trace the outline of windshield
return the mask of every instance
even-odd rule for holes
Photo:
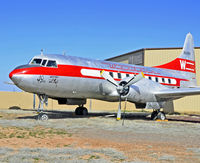
[[[56,61],[50,60],[49,60],[47,64],[47,67],[57,67]]]
[[[33,58],[30,62],[29,64],[36,65],[40,65],[46,67],[56,67],[57,69],[57,64],[55,60],[51,60],[38,58]]]
[[[30,64],[33,64],[40,65],[42,61],[43,60],[39,58],[35,58],[35,60],[34,58]]]

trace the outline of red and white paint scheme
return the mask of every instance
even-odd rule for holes
[[[33,93],[38,95],[40,102],[38,109],[39,111],[43,111],[43,104],[47,102],[48,98],[52,98],[58,100],[59,104],[79,105],[75,112],[79,115],[87,114],[88,112],[84,105],[86,103],[86,99],[97,99],[107,101],[119,101],[119,105],[117,119],[121,119],[121,101],[126,100],[135,103],[136,107],[143,107],[156,110],[152,114],[152,119],[158,118],[162,119],[166,118],[164,113],[166,104],[171,101],[188,95],[200,94],[200,88],[197,88],[195,63],[194,46],[191,33],[187,34],[182,52],[178,58],[168,63],[159,66],[151,67],[147,67],[113,62],[94,60],[71,56],[58,55],[50,54],[52,55],[43,54],[33,57],[31,61],[26,65],[19,66],[12,71],[9,76],[16,86],[25,91]],[[42,113],[40,117],[43,119],[48,118],[46,114]],[[159,111],[164,107],[164,112]]]

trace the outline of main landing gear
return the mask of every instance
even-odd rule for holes
[[[44,120],[42,121],[47,120],[48,120],[48,115],[47,114],[43,112],[44,108],[44,103],[47,107],[48,105],[48,96],[46,95],[38,95],[39,100],[39,104],[37,112],[38,114],[38,120]]]
[[[83,107],[83,105],[80,106],[75,109],[75,114],[78,115],[88,115],[88,111],[87,108]]]
[[[154,110],[151,115],[151,120],[166,120],[166,116],[164,112],[162,112],[158,109],[159,110]]]

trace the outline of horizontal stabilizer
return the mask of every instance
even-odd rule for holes
[[[158,92],[154,92],[154,93],[156,97],[165,99],[176,98],[176,97],[178,98],[186,96],[196,95],[200,94],[200,88],[178,88],[176,89],[169,89],[161,90]]]

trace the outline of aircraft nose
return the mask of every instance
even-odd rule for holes
[[[22,80],[19,74],[15,73],[15,70],[14,70],[9,74],[9,78],[14,82],[14,84],[18,85],[21,81]]]
[[[12,81],[13,74],[14,75],[13,71],[9,73],[9,77]]]

